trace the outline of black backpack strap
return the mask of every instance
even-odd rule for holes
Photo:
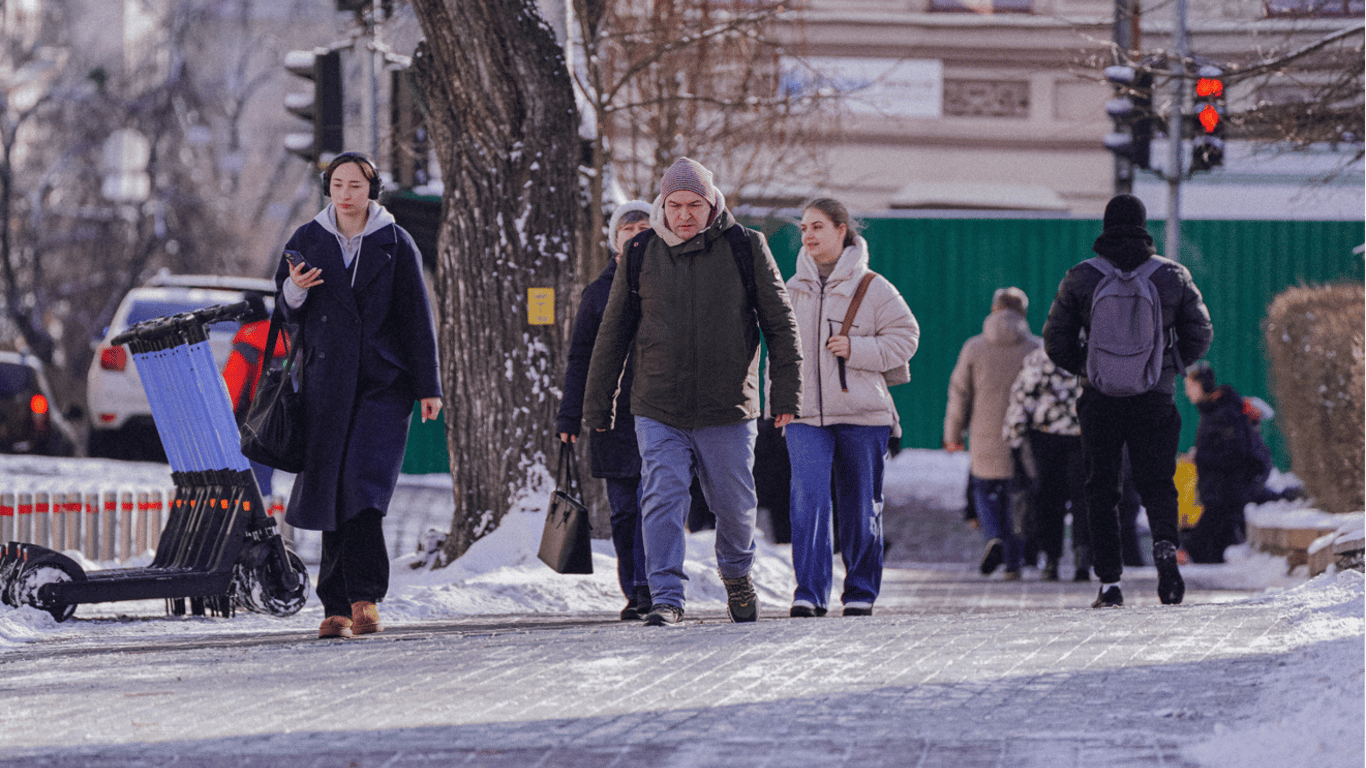
[[[654,236],[654,229],[647,229],[629,241],[624,259],[627,283],[629,291],[627,300],[626,315],[627,325],[633,329],[638,325],[640,314],[639,295],[640,275],[644,252]]]
[[[726,233],[741,279],[749,305],[757,314],[758,310],[757,289],[754,273],[754,260],[752,246],[746,229],[740,224],[736,222]]]

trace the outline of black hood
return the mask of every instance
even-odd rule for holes
[[[1132,271],[1156,253],[1151,235],[1143,227],[1127,227],[1122,229],[1116,228],[1107,229],[1102,235],[1097,238],[1093,246],[1093,251],[1110,261],[1122,271]]]

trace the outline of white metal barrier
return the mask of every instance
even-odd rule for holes
[[[44,488],[36,487],[0,489],[0,542],[14,541],[34,544],[62,552],[77,551],[90,561],[122,563],[143,555],[154,554],[168,515],[167,507],[174,498],[174,487],[156,487]],[[285,500],[281,495],[267,498],[268,513],[274,516],[288,542],[291,532],[283,520]]]

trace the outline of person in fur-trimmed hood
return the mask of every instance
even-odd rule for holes
[[[1019,579],[1023,560],[1022,544],[1014,532],[1011,501],[1017,475],[1015,458],[1002,432],[1011,389],[1027,355],[1042,344],[1039,338],[1030,332],[1026,315],[1029,297],[1018,287],[1006,287],[994,291],[990,312],[983,322],[983,332],[965,341],[950,377],[943,431],[943,445],[949,451],[963,450],[965,432],[970,459],[969,488],[985,546],[978,570],[988,576],[1004,563],[1006,579]]]
[[[882,571],[882,483],[884,455],[898,418],[883,371],[902,369],[917,350],[920,333],[919,324],[897,289],[887,279],[868,270],[868,244],[858,233],[846,207],[835,199],[819,198],[805,203],[801,220],[802,245],[794,277],[787,284],[802,341],[802,414],[784,430],[792,469],[790,514],[796,587],[790,616],[809,617],[826,614],[832,578],[830,529],[832,470],[837,500],[841,553],[846,571],[841,599],[844,615],[870,615],[880,590]],[[874,274],[858,304],[847,334],[841,333],[842,324],[864,277]]]
[[[1162,604],[1180,604],[1185,586],[1178,567],[1178,495],[1174,482],[1181,421],[1174,400],[1174,380],[1184,361],[1189,364],[1204,356],[1212,341],[1212,325],[1201,295],[1185,266],[1157,255],[1146,227],[1146,208],[1139,198],[1126,194],[1113,197],[1106,206],[1102,231],[1092,250],[1122,271],[1132,272],[1153,258],[1161,261],[1150,277],[1161,304],[1164,337],[1175,341],[1166,349],[1161,376],[1152,390],[1124,398],[1106,395],[1085,381],[1077,406],[1088,475],[1084,487],[1089,520],[1094,570],[1102,585],[1092,607],[1119,607],[1124,603],[1119,581],[1123,570],[1118,509],[1122,452],[1127,445],[1133,481],[1148,515],[1153,538],[1153,554],[1159,577],[1158,592]],[[1103,276],[1099,268],[1084,261],[1070,269],[1060,284],[1043,331],[1047,355],[1060,367],[1079,376],[1086,376],[1087,351],[1084,339],[1091,326],[1091,299]]]

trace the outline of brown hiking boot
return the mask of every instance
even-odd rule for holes
[[[361,635],[382,632],[384,628],[380,620],[376,604],[368,601],[359,601],[352,604],[351,632],[355,635]]]
[[[321,639],[343,637],[351,637],[353,634],[352,625],[353,623],[351,617],[341,616],[327,616],[321,624],[319,629],[318,638]]]

